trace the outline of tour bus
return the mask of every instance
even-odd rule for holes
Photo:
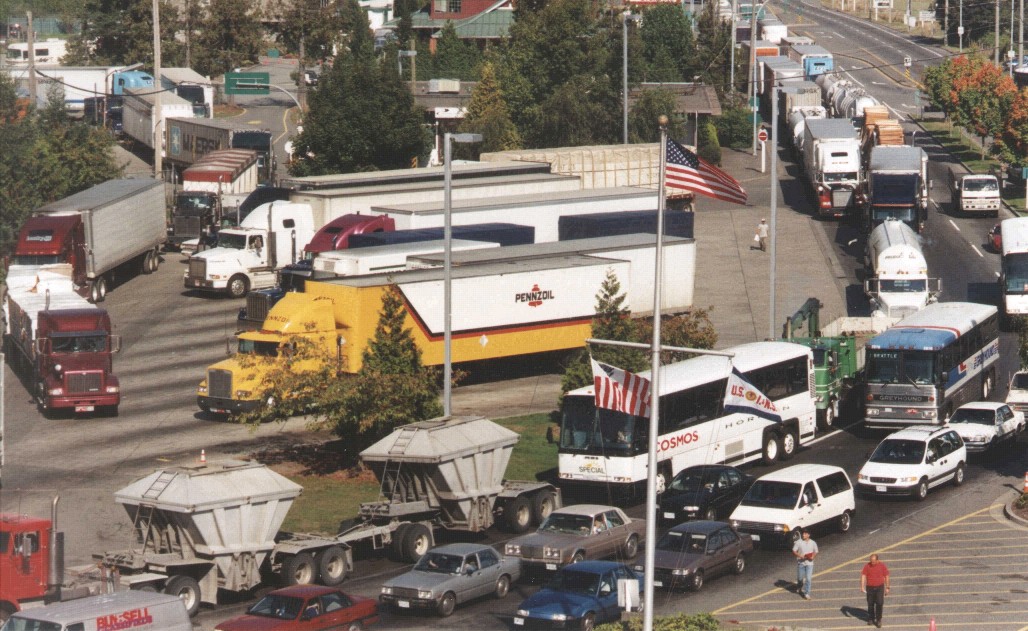
[[[1002,313],[1004,317],[1028,315],[1028,217],[1003,220],[1000,225],[1001,241],[1001,274],[998,280],[1002,302]]]
[[[43,41],[34,41],[33,46],[35,53],[34,64],[41,65],[60,64],[66,52],[66,41],[58,38],[53,38]],[[12,67],[27,68],[29,61],[28,42],[17,42],[7,44],[7,63]]]
[[[799,447],[814,438],[816,428],[812,350],[808,347],[786,342],[755,342],[725,349],[732,357],[703,355],[665,366],[660,373],[659,420],[657,487],[659,492],[682,469],[696,465],[721,463],[737,465],[759,459],[768,464],[791,457]],[[647,480],[649,418],[595,407],[593,385],[569,392],[563,400],[558,461],[560,484],[566,486],[620,488],[628,491]],[[774,404],[781,417],[781,423],[750,413],[726,412],[724,408],[727,386],[733,367]],[[648,371],[639,374],[648,379]]]
[[[967,402],[987,399],[996,384],[996,368],[999,358],[999,326],[996,306],[961,302],[931,304],[898,322],[891,328],[868,341],[865,350],[865,425],[874,428],[900,428],[915,424],[943,424],[955,409]]]

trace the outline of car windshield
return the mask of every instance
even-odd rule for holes
[[[269,594],[250,607],[247,613],[251,615],[269,617],[284,620],[290,620],[294,619],[298,616],[302,609],[304,602],[302,598],[296,597]]]
[[[995,425],[995,410],[986,409],[960,408],[954,412],[949,421],[950,424],[970,424]]]
[[[797,504],[800,495],[801,485],[796,483],[762,480],[757,480],[741,501],[741,505],[785,509],[793,509]]]
[[[566,569],[557,573],[546,586],[549,589],[562,592],[567,592],[592,596],[596,594],[599,586],[600,579],[600,575],[588,572],[569,570]]]
[[[674,478],[669,486],[669,491],[686,492],[694,492],[705,489],[710,490],[713,488],[713,480],[711,475],[706,475],[701,471],[684,471]]]
[[[442,553],[430,552],[422,557],[415,566],[414,569],[420,571],[445,574],[455,574],[459,573],[463,562],[462,556]]]
[[[878,446],[869,458],[869,462],[892,464],[918,464],[922,462],[925,450],[925,444],[921,441],[894,439],[886,439]]]
[[[669,531],[656,543],[656,549],[659,550],[673,552],[685,552],[689,553],[702,554],[706,547],[707,536],[702,533],[698,533]]]
[[[579,515],[556,512],[549,515],[539,528],[539,532],[552,532],[585,535],[589,535],[593,522],[593,517],[586,515]]]

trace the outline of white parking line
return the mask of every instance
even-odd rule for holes
[[[959,232],[961,231],[959,227],[952,219],[948,219],[949,223]]]
[[[974,244],[970,244],[973,250],[980,258],[984,258],[984,256]]]

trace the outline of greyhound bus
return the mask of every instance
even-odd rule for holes
[[[900,428],[915,424],[943,424],[955,409],[964,403],[988,399],[996,383],[996,365],[999,359],[999,327],[997,307],[990,305],[960,302],[932,304],[898,322],[891,328],[868,341],[865,350],[865,425],[874,428]]]
[[[663,367],[660,380],[657,488],[659,493],[681,469],[696,465],[719,463],[736,465],[760,459],[767,464],[790,458],[798,448],[814,438],[816,423],[812,350],[808,347],[786,342],[756,342],[725,349],[732,357],[702,355]],[[566,393],[562,404],[558,467],[561,486],[622,488],[627,490],[647,480],[649,418],[595,407],[593,385]],[[757,414],[725,411],[727,384],[733,368],[775,405],[782,422],[770,420]],[[649,379],[649,370],[639,376]]]

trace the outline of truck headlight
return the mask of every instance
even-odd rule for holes
[[[634,567],[633,565],[633,570],[637,572],[642,572],[644,571],[644,567],[641,565],[635,565]]]
[[[433,593],[429,590],[418,590],[418,598],[423,599],[429,599],[433,598]]]
[[[790,526],[787,524],[774,524],[774,532],[786,533],[790,532]]]
[[[394,589],[390,586],[384,585],[381,588],[381,594],[384,595],[392,595]]]
[[[544,558],[551,559],[561,559],[561,550],[558,548],[554,548],[544,547],[543,554]]]
[[[509,543],[505,545],[505,555],[514,556],[521,556],[521,549],[520,545]]]
[[[867,475],[859,472],[857,476],[858,482],[865,482],[870,480],[870,476]]]
[[[897,479],[897,482],[902,483],[914,483],[918,481],[918,477],[914,476],[910,476],[912,477],[902,477]]]
[[[62,386],[56,386],[58,387],[51,388],[47,391],[50,396],[64,396],[64,390]]]
[[[119,393],[120,391],[120,386],[113,386],[109,385],[105,387],[105,389],[106,393],[111,394]]]
[[[197,392],[200,394],[207,394],[208,389],[206,381],[204,381],[199,384],[197,388]]]
[[[876,408],[867,408],[866,412],[867,416],[877,416],[880,414],[880,410]]]
[[[237,390],[235,393],[236,398],[243,399],[250,398],[251,394],[251,391],[241,390]]]
[[[733,520],[735,519],[731,520],[730,524],[733,529],[733,530],[737,530],[740,526],[740,521],[738,520]]]
[[[672,575],[677,576],[686,576],[690,574],[692,570],[688,569],[676,569],[672,570]]]

